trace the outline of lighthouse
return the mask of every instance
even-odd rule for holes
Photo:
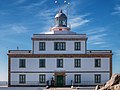
[[[69,27],[71,26],[67,24],[68,19],[61,9],[57,12],[57,13],[54,19],[55,21],[55,25],[49,29],[51,30],[50,31],[45,33],[46,34],[33,34],[32,39],[32,49],[30,50],[9,50],[8,53],[8,86],[13,87],[19,87],[17,86],[24,87],[29,87],[34,86],[44,87],[47,85],[54,87],[64,87],[73,85],[74,86],[94,86],[98,84],[103,84],[107,81],[108,81],[112,74],[112,51],[110,50],[88,50],[87,47],[87,40],[90,38],[85,34],[81,34],[71,31],[73,30]]]

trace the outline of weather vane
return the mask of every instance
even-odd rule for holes
[[[67,11],[67,17],[68,15],[68,11],[70,4],[67,0],[55,0],[55,4],[57,5],[59,10],[65,7],[66,7]],[[61,1],[62,1],[62,2],[61,3]]]

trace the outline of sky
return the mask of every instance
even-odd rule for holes
[[[33,34],[38,34],[47,32],[51,26],[54,26],[54,17],[58,11],[59,10],[58,5],[54,4],[55,0],[0,0],[0,81],[7,81],[8,77],[7,75],[8,67],[8,59],[7,54],[8,50],[16,50],[17,46],[22,50],[31,50],[32,48],[32,42],[31,38]],[[68,22],[71,26],[71,30],[80,34],[87,34],[88,39],[87,44],[87,49],[90,50],[112,50],[113,54],[113,73],[120,73],[120,21],[120,0],[65,0],[71,4],[69,6],[64,4],[64,0],[57,0],[60,4],[60,8],[63,9],[64,13],[66,14],[68,9]]]

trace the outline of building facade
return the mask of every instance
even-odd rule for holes
[[[112,74],[112,51],[110,50],[87,50],[87,38],[86,34],[78,34],[69,30],[71,29],[67,24],[67,16],[60,10],[55,17],[55,26],[49,29],[51,31],[44,34],[34,34],[32,38],[32,50],[9,50],[8,53],[8,86],[46,86],[46,84],[52,86],[67,86],[76,85],[74,86],[83,85],[92,85],[103,84],[110,79],[110,78]]]

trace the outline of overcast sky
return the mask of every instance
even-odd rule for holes
[[[49,31],[49,28],[54,25],[54,17],[58,11],[58,7],[55,3],[54,5],[55,0],[0,0],[0,80],[7,80],[8,75],[7,77],[8,59],[7,54],[8,50],[16,50],[18,45],[20,49],[25,50],[31,50],[32,48],[32,43],[31,38],[33,34],[38,34],[43,33]],[[113,73],[120,73],[119,64],[120,66],[120,0],[68,0],[69,3],[70,1],[70,5],[68,10],[69,12],[68,17],[68,21],[72,28],[72,31],[76,32],[80,34],[87,34],[88,38],[87,45],[88,50],[112,50],[113,52]],[[67,10],[65,5],[62,7],[63,0],[58,0],[61,4],[60,6],[66,14]]]

